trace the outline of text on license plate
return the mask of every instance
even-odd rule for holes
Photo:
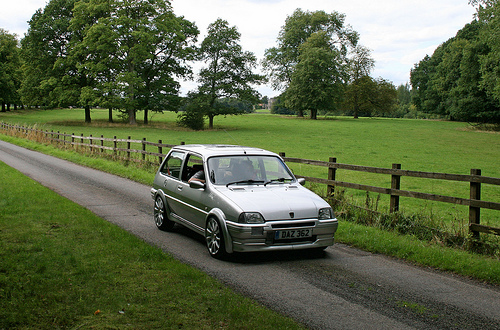
[[[276,231],[275,234],[275,239],[279,240],[282,239],[288,239],[305,238],[312,237],[312,229],[298,229],[296,230],[284,230]]]

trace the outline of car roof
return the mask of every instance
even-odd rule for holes
[[[241,146],[237,145],[217,144],[192,144],[188,145],[181,145],[173,147],[173,150],[182,150],[197,153],[205,157],[206,158],[214,156],[219,156],[242,155],[262,155],[277,156],[277,154],[260,148]]]

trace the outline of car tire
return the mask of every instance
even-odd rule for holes
[[[163,199],[160,195],[157,195],[155,199],[154,206],[154,220],[157,227],[159,229],[163,231],[169,231],[173,229],[175,223],[172,221],[168,219],[168,216],[167,207]]]
[[[227,256],[225,248],[225,244],[224,237],[221,226],[218,220],[212,217],[210,217],[207,221],[205,232],[205,236],[206,244],[208,251],[212,257],[219,259],[223,259]]]

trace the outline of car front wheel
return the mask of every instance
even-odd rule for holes
[[[210,255],[216,258],[221,259],[226,255],[224,238],[220,224],[218,220],[214,218],[208,218],[207,225],[205,230],[205,234],[206,244]]]
[[[156,225],[158,229],[165,231],[171,231],[174,225],[174,222],[168,219],[166,206],[162,198],[158,195],[155,199],[154,206],[154,220]]]

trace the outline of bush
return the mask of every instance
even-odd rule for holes
[[[178,125],[184,127],[189,128],[195,130],[203,130],[204,128],[204,117],[201,111],[197,111],[196,109],[187,109],[187,110],[180,113],[179,113],[177,121]]]

